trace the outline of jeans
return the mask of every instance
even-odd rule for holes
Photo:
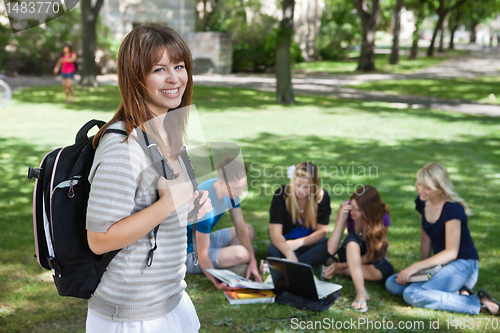
[[[470,314],[479,314],[481,303],[478,295],[459,295],[459,290],[464,286],[472,289],[476,284],[478,277],[479,267],[478,260],[472,259],[456,259],[447,264],[429,280],[424,282],[419,282],[403,285],[398,284],[395,279],[397,273],[387,279],[386,284],[387,291],[394,295],[398,296],[402,295],[406,303],[413,306],[431,309]]]
[[[306,246],[301,247],[294,252],[299,262],[308,264],[312,266],[323,265],[330,257],[329,253],[327,251],[327,245],[328,239],[326,238],[317,242],[317,243]],[[267,257],[272,257],[283,258],[285,257],[271,242],[267,250]]]

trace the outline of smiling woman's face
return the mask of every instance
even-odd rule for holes
[[[146,103],[149,109],[156,115],[164,114],[170,109],[178,107],[181,103],[183,95],[185,91],[188,80],[188,75],[184,62],[176,63],[172,63],[169,58],[168,53],[165,51],[162,57],[158,63],[154,65],[151,72],[146,79],[146,87],[148,91],[146,94]]]

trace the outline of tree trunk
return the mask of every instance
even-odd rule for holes
[[[454,39],[455,33],[458,28],[458,23],[450,28],[450,41],[449,46],[448,48],[452,50],[453,48],[454,50]]]
[[[99,12],[104,0],[96,0],[94,8],[92,5],[92,0],[80,0],[81,9],[82,25],[83,47],[83,67],[81,73],[81,79],[80,84],[83,86],[91,86],[96,87],[98,84],[96,79],[97,71],[95,59],[96,47],[96,25]]]
[[[291,39],[294,31],[293,28],[293,20],[295,0],[283,0],[283,16],[278,33],[276,43],[276,77],[277,81],[276,94],[276,103],[285,104],[294,104],[294,96],[291,78],[291,54],[290,56]]]
[[[450,25],[450,38],[449,49],[454,49],[454,38],[455,34],[458,29],[460,21],[461,13],[460,8],[457,8],[454,16]]]
[[[411,46],[410,55],[408,59],[413,60],[417,60],[418,56],[418,41],[420,38],[420,29],[424,20],[424,5],[422,1],[421,0],[417,13],[417,18],[415,21],[415,29],[411,37],[413,42]]]
[[[416,60],[418,57],[418,42],[420,38],[420,30],[423,22],[424,16],[424,2],[420,0],[415,24],[415,29],[412,35],[412,45],[410,53],[409,60]]]
[[[355,5],[359,16],[361,20],[362,30],[362,45],[357,70],[366,72],[375,71],[375,34],[378,28],[380,22],[381,14],[380,0],[372,0],[371,13],[368,10],[367,0],[356,0]]]
[[[474,20],[471,21],[470,38],[470,44],[474,44],[476,43],[476,39],[477,27],[478,23]]]
[[[446,25],[446,20],[443,20],[440,30],[441,30],[440,38],[440,42],[438,52],[443,53],[444,51],[444,37],[446,29],[447,23]]]
[[[445,12],[444,7],[443,0],[440,0],[440,6],[438,10],[438,21],[435,27],[431,41],[430,45],[428,48],[427,52],[427,56],[428,56],[432,57],[434,53],[434,46],[437,36],[438,31],[442,26],[447,12]]]
[[[403,5],[403,0],[397,0],[394,16],[394,29],[393,33],[394,33],[392,49],[389,61],[389,63],[394,65],[399,64],[399,43],[401,27],[401,12]]]

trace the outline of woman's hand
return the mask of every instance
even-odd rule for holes
[[[346,222],[350,212],[353,206],[350,203],[350,201],[347,201],[342,203],[340,208],[337,214],[336,223],[337,224],[343,225]]]
[[[291,260],[289,261],[299,262],[298,259],[293,251],[290,254],[286,255],[286,259]]]
[[[187,211],[191,212],[194,207],[194,203],[197,197],[198,198],[199,196],[199,202],[200,206],[198,212],[198,220],[206,214],[211,212],[213,208],[212,207],[211,200],[208,195],[208,191],[204,190],[199,190],[201,191],[196,191],[194,192],[189,205],[189,210]]]
[[[188,182],[179,180],[180,177],[176,178],[178,179],[167,181],[163,176],[158,178],[158,192],[160,197],[159,201],[162,202],[165,207],[170,207],[167,211],[171,212],[163,218],[167,218],[172,213],[184,205],[189,202],[194,202],[194,198],[196,198],[192,192]]]
[[[286,243],[292,251],[295,251],[303,245],[303,240],[299,238],[300,239],[295,239],[287,240]]]
[[[411,276],[418,272],[420,270],[413,265],[412,265],[399,272],[398,275],[396,277],[396,282],[397,282],[401,285],[405,285],[408,281],[410,276]]]

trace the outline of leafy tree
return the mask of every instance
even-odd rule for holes
[[[470,1],[465,3],[459,8],[460,12],[459,21],[465,24],[470,27],[471,34],[470,35],[470,42],[475,44],[476,40],[476,28],[479,23],[486,21],[493,18],[497,16],[500,10],[500,0],[483,0],[479,1]]]
[[[436,12],[438,16],[438,20],[435,27],[429,48],[428,47],[427,54],[429,56],[433,56],[434,52],[434,46],[438,31],[440,30],[443,31],[443,27],[444,21],[447,15],[452,11],[461,6],[471,0],[433,0],[437,2]]]
[[[81,46],[81,31],[79,23],[79,13],[78,9],[74,9],[56,19],[47,22],[44,26],[36,26],[20,32],[13,33],[9,26],[1,26],[0,29],[3,33],[0,35],[2,50],[0,53],[2,68],[8,74],[15,73],[24,74],[33,74],[37,75],[52,72],[64,44],[70,42],[74,50],[78,50]]]
[[[59,57],[64,44],[69,43],[77,54],[81,56],[82,44],[81,11],[79,5],[77,7],[55,19],[48,22],[43,26],[38,26],[19,32],[13,33],[9,25],[0,25],[0,71],[4,71],[7,74],[15,73],[36,75],[47,74],[51,74],[54,67]],[[103,51],[106,59],[116,59],[119,43],[112,35],[108,27],[99,20],[97,24],[97,48]]]

